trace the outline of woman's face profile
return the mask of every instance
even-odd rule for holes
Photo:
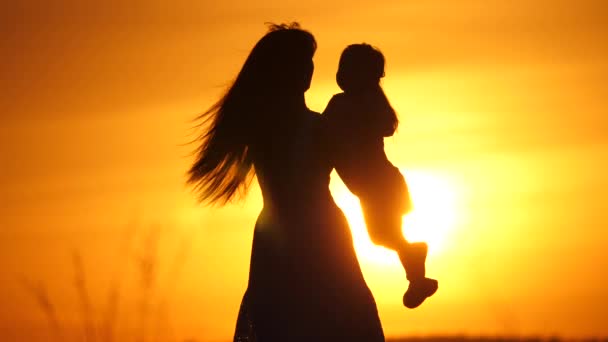
[[[307,91],[310,87],[314,70],[314,62],[312,56],[307,60],[304,70],[305,70],[305,78],[303,84],[303,92]]]
[[[313,56],[299,56],[290,61],[286,61],[284,67],[285,67],[284,71],[280,72],[279,78],[283,81],[279,82],[278,86],[290,92],[305,93],[310,87],[314,70]]]

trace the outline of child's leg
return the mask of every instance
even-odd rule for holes
[[[422,242],[418,242],[414,243],[408,243],[403,248],[398,251],[398,255],[406,273],[406,276],[409,281],[414,281],[422,279],[426,277],[425,267],[425,263],[428,249],[426,243]]]
[[[403,235],[401,230],[402,216],[401,212],[387,206],[382,207],[369,205],[372,204],[361,200],[362,207],[369,235],[371,239],[374,243],[396,251],[398,254],[410,283],[406,292],[403,298],[403,304],[409,308],[414,308],[418,306],[427,298],[436,292],[438,286],[436,280],[427,278],[425,274],[425,263],[427,252],[427,244],[422,242],[416,243],[409,243]]]
[[[428,250],[427,244],[423,242],[416,242],[414,243],[409,243],[401,250],[398,253],[403,266],[406,272],[406,276],[410,283],[406,292],[403,297],[403,305],[409,308],[415,308],[422,304],[425,299],[433,295],[438,290],[438,282],[434,279],[426,278],[425,263]]]
[[[426,259],[427,247],[425,243],[409,243],[403,235],[401,229],[402,217],[398,212],[390,213],[380,213],[383,215],[373,215],[380,210],[366,210],[365,205],[363,208],[370,238],[376,244],[388,248],[397,252],[406,273],[407,279],[411,281],[425,277],[425,268],[424,264]]]
[[[422,242],[409,243],[402,233],[401,225],[402,221],[401,215],[396,214],[394,215],[387,215],[380,217],[368,217],[368,223],[372,223],[371,227],[377,227],[369,230],[370,236],[374,243],[385,247],[394,250],[398,255],[406,273],[407,279],[411,281],[425,277],[425,263],[427,252],[427,244]]]
[[[361,205],[368,233],[371,240],[374,244],[385,247],[398,252],[407,246],[407,242],[403,236],[401,229],[401,222],[402,216],[399,212],[388,206],[376,203],[367,203],[361,199]]]

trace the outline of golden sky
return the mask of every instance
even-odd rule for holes
[[[447,1],[357,1],[347,6],[341,1],[105,1],[101,2],[25,0],[2,5],[0,12],[0,103],[2,110],[0,129],[0,339],[42,341],[52,330],[32,295],[31,284],[44,283],[65,335],[79,334],[85,309],[75,284],[74,250],[82,256],[94,319],[102,322],[108,289],[122,284],[117,334],[141,334],[145,321],[151,326],[165,313],[162,335],[206,341],[229,340],[246,283],[252,230],[261,201],[257,189],[242,203],[218,209],[198,207],[183,180],[190,159],[191,119],[215,100],[238,71],[251,48],[265,32],[264,22],[299,21],[318,38],[314,78],[306,99],[311,109],[321,112],[331,95],[339,91],[334,81],[339,53],[348,43],[365,42],[378,46],[388,59],[384,87],[402,122],[397,135],[385,141],[390,159],[401,168],[411,186],[416,206],[415,216],[404,219],[406,236],[430,241],[429,273],[440,280],[440,292],[417,310],[406,310],[399,302],[407,283],[394,256],[368,243],[357,213],[357,204],[335,177],[331,188],[350,219],[365,276],[377,300],[386,336],[448,334],[608,336],[605,314],[608,298],[604,285],[608,280],[608,203],[605,198],[608,191],[608,85],[607,5],[603,0],[564,1],[491,0]],[[166,303],[160,308],[151,304],[143,324],[141,262],[157,256],[154,287],[145,292],[149,302]]]

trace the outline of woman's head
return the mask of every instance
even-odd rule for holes
[[[297,23],[279,25],[273,24],[269,25],[270,30],[254,47],[244,64],[233,86],[238,87],[260,96],[268,95],[273,96],[281,95],[302,94],[309,88],[314,67],[312,59],[316,49],[316,42],[313,35],[307,31],[301,29]]]
[[[380,80],[384,75],[384,68],[385,60],[383,54],[376,48],[368,44],[363,43],[361,44],[353,44],[346,47],[342,53],[340,58],[338,71],[336,77],[337,82],[341,89],[346,92],[358,91],[370,88],[378,85]]]
[[[312,34],[301,29],[298,23],[286,25],[270,25],[270,30],[253,48],[235,80],[221,99],[197,118],[206,130],[196,139],[200,144],[196,151],[196,159],[188,173],[188,183],[193,184],[201,201],[226,203],[238,195],[246,192],[253,175],[253,162],[249,146],[253,138],[272,128],[279,116],[288,114],[286,109],[292,101],[303,100],[304,92],[309,88],[313,70],[312,58],[316,49],[316,43]]]

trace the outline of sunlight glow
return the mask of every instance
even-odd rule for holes
[[[404,172],[414,205],[414,210],[409,214],[403,217],[402,231],[407,239],[412,242],[421,241],[427,242],[429,246],[429,255],[440,253],[449,247],[445,245],[447,235],[453,230],[459,220],[459,210],[456,204],[457,188],[446,178],[434,173],[426,171],[412,171]],[[344,212],[351,226],[355,247],[359,256],[365,261],[380,264],[391,264],[397,262],[397,257],[395,253],[382,247],[374,245],[369,238],[361,211],[358,199],[348,191],[342,183],[333,188],[336,202]]]

